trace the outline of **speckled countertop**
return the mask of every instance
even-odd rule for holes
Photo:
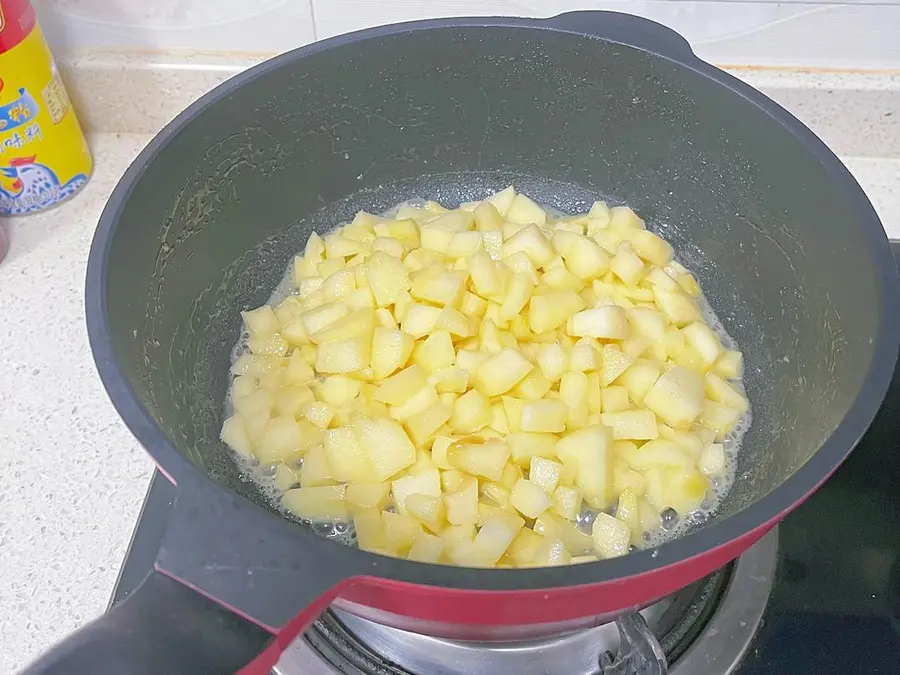
[[[90,136],[97,169],[90,183],[77,198],[45,214],[5,223],[11,234],[11,251],[0,266],[0,421],[0,673],[16,672],[45,648],[104,610],[121,564],[153,467],[114,411],[95,372],[84,327],[83,286],[87,256],[95,225],[106,199],[125,168],[149,139],[147,135],[101,133]],[[846,159],[877,207],[889,233],[900,238],[900,159]]]

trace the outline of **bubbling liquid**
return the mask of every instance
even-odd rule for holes
[[[744,435],[752,423],[752,408],[748,410],[722,442],[725,455],[725,473],[711,478],[711,486],[699,508],[683,516],[676,514],[674,519],[664,518],[661,527],[644,532],[645,548],[654,548],[686,534],[706,521],[716,512],[733,485],[737,471],[737,460]],[[352,523],[315,522],[299,517],[283,508],[281,498],[284,492],[275,485],[274,466],[265,466],[256,461],[234,453],[244,475],[258,486],[269,504],[287,518],[301,523],[320,535],[353,546],[357,545]],[[701,295],[697,299],[705,322],[715,333],[726,350],[739,350],[736,342],[727,332],[705,297]],[[292,263],[289,263],[283,276],[265,303],[275,306],[295,292],[292,279]],[[244,327],[230,354],[230,363],[234,364],[241,355],[249,353],[249,335]],[[597,512],[584,506],[575,523],[588,535]],[[388,219],[395,217],[399,209],[405,206],[424,208],[426,199],[412,199],[401,203],[379,215]],[[554,220],[568,217],[565,213],[542,204],[542,206]],[[225,417],[232,415],[231,392],[230,386],[225,403]],[[746,397],[742,379],[729,382]],[[607,512],[613,515],[616,509],[614,504]]]

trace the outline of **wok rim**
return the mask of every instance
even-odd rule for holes
[[[559,567],[518,569],[478,569],[421,563],[369,553],[319,536],[271,511],[239,497],[245,506],[267,515],[271,526],[295,538],[298,546],[338,547],[356,560],[357,575],[441,588],[474,591],[528,591],[621,582],[701,558],[745,538],[750,545],[752,533],[766,530],[815,491],[846,459],[868,429],[882,403],[892,377],[900,343],[900,312],[887,310],[900,305],[900,282],[886,233],[874,209],[861,187],[835,154],[816,135],[781,106],[743,82],[688,53],[666,54],[605,36],[599,39],[638,49],[673,62],[719,84],[773,118],[795,136],[815,156],[858,215],[859,235],[863,237],[879,282],[879,316],[870,363],[858,393],[840,423],[811,458],[775,489],[740,511],[654,549],[638,551],[619,558]],[[553,25],[552,20],[499,17],[470,17],[409,22],[367,29],[317,42],[273,57],[227,80],[196,100],[155,135],[120,178],[100,216],[88,258],[85,293],[86,322],[91,349],[101,381],[119,415],[160,468],[173,482],[206,480],[224,494],[238,496],[195,465],[176,449],[139,399],[116,360],[109,327],[106,289],[112,242],[124,207],[147,167],[189,123],[223,97],[246,84],[289,63],[364,40],[418,31],[459,28],[520,28],[567,33],[580,38],[596,39],[600,36]],[[596,11],[597,16],[616,14]]]

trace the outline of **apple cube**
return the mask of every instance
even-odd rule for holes
[[[534,565],[534,561],[535,555],[539,547],[546,541],[545,538],[532,530],[527,528],[523,528],[516,535],[510,544],[507,549],[507,554],[510,560],[515,566],[522,567],[526,567]]]
[[[568,369],[568,357],[566,352],[562,346],[556,342],[541,344],[537,352],[537,364],[545,378],[551,382],[557,382]]]
[[[714,373],[708,373],[705,377],[705,395],[707,399],[714,401],[735,409],[742,414],[748,409],[749,405],[745,396],[732,385]]]
[[[543,208],[526,196],[521,194],[516,194],[512,200],[505,214],[498,208],[501,213],[508,222],[518,224],[533,224],[537,226],[545,225],[547,219],[547,215]]]
[[[412,517],[404,514],[382,511],[382,519],[386,542],[388,550],[400,556],[405,556],[411,548],[416,539],[423,534],[422,525]]]
[[[575,521],[580,513],[583,498],[583,494],[580,488],[562,485],[558,485],[553,492],[551,512],[569,521]]]
[[[423,533],[414,540],[406,559],[420,562],[436,564],[440,561],[444,553],[446,546],[445,541],[439,537],[425,533]]]
[[[359,442],[351,427],[339,427],[334,429],[327,430],[324,434],[324,446],[328,464],[331,469],[331,477],[338,481],[345,482],[372,482],[372,469],[365,450]]]
[[[574,314],[585,308],[585,302],[577,293],[569,291],[567,292],[553,292],[542,295],[533,295],[529,304],[528,320],[529,326],[534,333],[542,333],[553,330],[564,324]]]
[[[452,429],[461,434],[467,434],[475,432],[490,423],[493,416],[488,398],[479,391],[473,389],[459,397],[455,402],[449,424]]]
[[[475,373],[474,384],[476,389],[486,396],[491,397],[499,395],[508,391],[524,378],[534,366],[517,351],[513,349],[505,349],[482,364]]]
[[[538,401],[528,401],[522,407],[520,422],[519,426],[523,432],[537,432],[554,433],[564,431],[569,414],[569,408],[563,401],[547,399]]]
[[[738,351],[728,350],[721,355],[714,367],[715,372],[720,376],[726,379],[738,379],[742,376],[743,366],[743,360],[742,353]]]
[[[561,463],[537,456],[533,456],[530,462],[528,480],[536,484],[540,487],[549,495],[553,495],[560,477],[563,467]]]
[[[578,312],[569,319],[568,333],[573,336],[618,340],[626,339],[629,334],[629,327],[625,310],[615,305],[605,305],[599,307]]]
[[[611,384],[634,363],[635,358],[623,352],[616,346],[607,344],[603,346],[600,357],[600,381],[601,387],[606,387]]]
[[[384,380],[374,394],[374,399],[390,405],[400,406],[407,402],[428,385],[427,373],[419,365],[412,365]]]
[[[391,484],[387,482],[381,482],[377,483],[352,483],[348,484],[345,494],[345,500],[352,506],[358,509],[364,509],[368,508],[383,509],[389,502],[391,488]],[[305,466],[306,460],[303,461]]]
[[[510,449],[504,441],[499,439],[491,439],[481,443],[456,442],[447,448],[447,460],[450,465],[469,474],[486,478],[492,481],[499,481],[502,477],[503,472],[510,455]]]
[[[233,450],[239,454],[248,458],[253,456],[253,449],[249,434],[245,425],[244,418],[239,414],[235,414],[224,421],[220,435],[220,439]]]
[[[331,469],[322,443],[311,447],[304,455],[302,465],[300,469],[300,485],[303,487],[318,487],[332,485],[336,482],[331,475]]]
[[[368,507],[357,509],[353,515],[354,529],[358,545],[361,549],[369,551],[385,551],[388,546],[381,512],[378,508]]]
[[[404,501],[405,512],[415,518],[431,531],[438,534],[447,526],[443,499],[441,495],[413,493],[407,496]]]
[[[461,484],[456,491],[443,495],[446,518],[451,525],[474,525],[478,517],[478,481],[473,477],[467,477],[462,480]]]
[[[602,559],[607,559],[624,555],[628,553],[631,539],[631,532],[627,524],[608,514],[602,512],[597,515],[592,526],[592,536],[596,553]]]
[[[556,447],[558,439],[557,435],[546,433],[524,433],[516,432],[508,435],[506,441],[509,446],[511,461],[523,468],[530,466],[531,458],[537,456],[552,459],[556,458]]]
[[[490,564],[494,564],[501,558],[524,525],[524,520],[513,516],[511,517],[496,517],[488,518],[483,524],[473,542]]]
[[[628,410],[631,406],[628,390],[623,386],[614,385],[602,389],[600,393],[601,399],[601,410],[606,413],[619,412],[624,410]]]
[[[559,385],[560,399],[568,408],[568,418],[566,423],[569,428],[580,428],[586,426],[589,414],[588,379],[583,372],[571,372],[563,375]]]
[[[646,394],[662,374],[663,365],[657,361],[639,358],[617,378],[617,382],[627,390],[629,397],[637,404],[641,404]]]
[[[551,566],[566,565],[571,563],[572,558],[565,545],[560,539],[541,537],[541,541],[537,545],[532,562],[532,566]]]
[[[438,469],[434,468],[420,473],[393,480],[391,484],[391,493],[398,512],[403,514],[407,513],[405,501],[410,495],[417,494],[441,498],[441,491],[440,474]]]
[[[730,433],[740,420],[743,414],[740,410],[737,410],[727,405],[708,400],[704,400],[702,404],[702,409],[698,419],[699,424],[715,432],[714,437],[717,442],[721,442]]]
[[[575,482],[582,491],[584,499],[594,508],[604,508],[611,502],[611,496],[613,465],[613,439],[611,429],[601,425],[593,425],[569,433],[559,440],[556,449],[558,457],[566,464],[571,464],[577,467]]]
[[[282,496],[282,504],[284,508],[299,517],[314,521],[348,521],[350,517],[350,512],[347,504],[344,500],[345,485],[337,486],[313,487],[302,487],[289,490]]]
[[[379,307],[385,307],[396,302],[401,292],[410,290],[411,282],[407,269],[399,259],[380,251],[376,251],[366,260],[366,278],[377,303]]]
[[[371,340],[366,337],[355,337],[348,339],[325,343],[318,346],[315,369],[320,373],[345,373],[359,371],[369,366],[371,355]]]
[[[644,396],[643,402],[650,410],[675,429],[688,429],[703,410],[704,380],[698,373],[685,367],[676,366],[661,376]]]
[[[430,441],[432,436],[450,420],[453,407],[442,403],[430,406],[424,410],[406,419],[405,426],[412,440],[417,447],[425,446]]]
[[[656,418],[650,410],[627,410],[613,413],[601,413],[600,418],[602,424],[612,429],[614,440],[649,440],[657,438],[659,434]]]
[[[451,336],[447,330],[435,330],[422,343],[417,346],[412,356],[413,362],[423,367],[426,372],[430,373],[452,366],[456,359],[456,355]]]
[[[519,512],[527,518],[535,518],[548,509],[552,504],[551,498],[538,484],[526,479],[520,479],[512,489],[510,496],[510,504]]]
[[[711,443],[705,446],[697,463],[697,468],[707,476],[712,477],[721,476],[725,474],[727,468],[726,457],[723,444],[717,443]]]
[[[695,321],[702,321],[702,315],[699,307],[693,299],[680,291],[671,291],[663,289],[657,286],[653,289],[655,303],[659,310],[677,327],[683,327]]]
[[[389,418],[380,418],[372,420],[363,418],[354,424],[354,432],[368,459],[371,471],[367,478],[368,481],[377,482],[385,481],[415,462],[416,458],[415,448],[401,426]]]

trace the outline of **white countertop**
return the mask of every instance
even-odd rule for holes
[[[0,353],[4,355],[0,378],[0,646],[0,673],[14,673],[54,642],[102,612],[106,607],[152,472],[152,464],[120,420],[106,396],[94,368],[84,324],[83,289],[87,254],[97,220],[107,197],[123,171],[150,137],[142,135],[98,134],[90,138],[97,169],[90,183],[78,197],[47,213],[6,223],[13,241],[7,258],[0,265]],[[845,160],[877,207],[889,233],[900,239],[900,160],[868,159]]]

